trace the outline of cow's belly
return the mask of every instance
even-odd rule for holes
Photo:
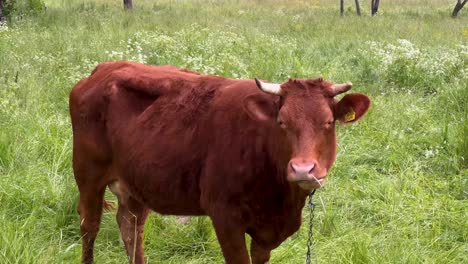
[[[200,208],[200,193],[197,185],[193,179],[188,179],[182,175],[177,175],[173,177],[165,175],[154,174],[150,176],[141,175],[128,177],[123,176],[109,185],[110,190],[118,197],[120,203],[125,203],[130,197],[142,203],[148,208],[161,214],[176,215],[205,215],[204,211]]]

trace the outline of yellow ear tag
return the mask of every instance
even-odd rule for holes
[[[355,120],[355,113],[353,109],[351,108],[350,108],[349,112],[345,114],[344,119],[345,122],[349,122]]]

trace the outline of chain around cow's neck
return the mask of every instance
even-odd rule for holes
[[[313,222],[315,205],[312,199],[314,194],[315,194],[316,189],[313,190],[313,191],[309,193],[308,198],[308,204],[310,212],[309,213],[309,229],[308,234],[307,249],[306,260],[306,264],[311,264],[311,259],[312,251],[311,246],[312,248],[312,240]]]

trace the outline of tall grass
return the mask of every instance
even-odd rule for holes
[[[0,263],[77,263],[80,257],[79,220],[76,207],[78,193],[74,183],[71,167],[71,132],[68,111],[68,92],[78,80],[88,75],[98,62],[117,59],[125,59],[152,64],[172,64],[206,73],[238,78],[260,78],[281,82],[290,77],[324,77],[338,82],[353,81],[356,90],[370,94],[373,104],[370,113],[358,124],[339,128],[339,154],[327,185],[316,194],[317,206],[314,225],[314,262],[323,263],[468,263],[468,188],[468,42],[468,19],[464,9],[456,20],[449,17],[452,1],[383,1],[379,16],[372,18],[367,14],[358,19],[350,5],[341,19],[335,2],[313,1],[135,1],[135,10],[124,13],[120,1],[78,1],[48,0],[46,13],[13,18],[7,27],[0,27]],[[146,226],[144,241],[148,263],[221,263],[222,257],[209,218],[196,218],[187,226],[177,225],[174,218],[151,215]],[[115,221],[115,212],[105,212],[96,245],[97,263],[124,263],[126,259]],[[272,263],[302,263],[305,256],[307,224],[272,253]]]

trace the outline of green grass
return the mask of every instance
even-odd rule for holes
[[[363,1],[363,18],[356,17],[349,0],[345,18],[340,18],[336,1],[175,1],[135,1],[135,11],[123,12],[120,1],[82,1],[48,0],[46,13],[13,18],[8,28],[0,30],[0,263],[78,263],[81,252],[78,215],[76,209],[78,195],[71,169],[71,132],[68,111],[68,92],[78,80],[88,75],[98,62],[116,59],[126,59],[155,64],[172,64],[207,73],[239,78],[260,78],[281,82],[290,77],[323,77],[338,82],[353,81],[355,90],[369,94],[373,102],[370,112],[359,124],[339,128],[339,153],[327,185],[315,195],[317,204],[314,225],[314,262],[319,263],[468,263],[468,16],[466,8],[460,12],[458,19],[449,18],[454,1],[442,0],[383,1],[379,17],[369,17],[369,1]],[[175,218],[151,215],[146,226],[144,241],[148,263],[222,263],[222,256],[209,218],[195,218],[189,226],[176,225]],[[115,221],[115,212],[105,212],[95,248],[97,263],[124,263],[126,259]],[[272,253],[272,263],[303,263],[306,251],[307,223]],[[308,211],[304,210],[304,221],[308,220]]]

